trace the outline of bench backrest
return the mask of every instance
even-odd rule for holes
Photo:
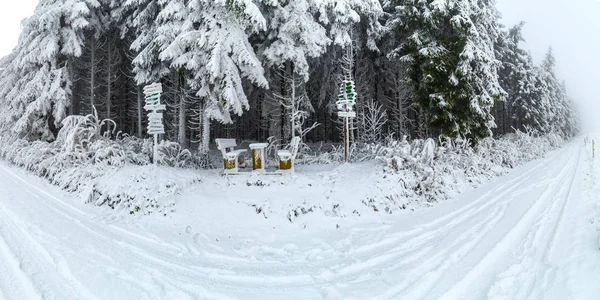
[[[217,145],[217,149],[219,149],[222,153],[224,157],[226,153],[228,148],[230,148],[232,149],[237,146],[236,140],[234,139],[223,139],[217,138],[219,139],[215,139],[215,141]]]
[[[291,140],[290,145],[290,149],[289,149],[292,155],[291,154],[291,159],[294,160],[299,150],[301,139],[299,136],[294,136]]]

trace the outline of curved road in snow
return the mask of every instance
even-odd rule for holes
[[[0,299],[334,299],[598,299],[600,295],[600,260],[592,211],[595,193],[600,182],[586,148],[579,143],[572,143],[542,159],[528,164],[473,191],[462,194],[456,200],[439,203],[435,207],[388,218],[386,223],[372,226],[358,225],[338,240],[323,238],[320,259],[314,259],[315,244],[299,242],[289,246],[302,255],[277,255],[263,250],[261,258],[216,248],[196,239],[189,242],[167,240],[144,230],[130,230],[106,221],[94,213],[95,208],[73,205],[71,199],[53,187],[15,168],[0,163]]]

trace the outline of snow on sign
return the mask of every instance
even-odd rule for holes
[[[164,134],[163,114],[158,112],[160,110],[165,110],[166,106],[160,103],[160,98],[162,91],[162,85],[159,83],[155,83],[144,87],[145,100],[146,104],[144,107],[145,110],[150,111],[148,115],[149,120],[148,129],[148,134],[156,135],[157,134]]]
[[[151,134],[164,134],[163,118],[163,114],[162,113],[154,112],[150,112],[148,115],[149,122],[148,129],[148,133]]]
[[[349,140],[350,136],[349,127],[350,127],[349,120],[356,117],[356,113],[353,109],[356,103],[357,95],[354,80],[353,82],[352,77],[350,71],[349,71],[342,83],[339,90],[338,98],[336,102],[338,110],[338,116],[344,119],[344,158],[345,162],[348,162],[349,156],[349,147],[350,149]],[[352,70],[349,67],[348,70]]]
[[[356,100],[356,96],[355,87],[354,81],[350,80],[344,80],[340,88],[338,96],[338,101],[335,103],[339,105],[350,104],[354,104]]]
[[[339,117],[348,118],[355,118],[356,116],[356,112],[352,111],[348,112],[341,111],[337,113]]]
[[[163,114],[158,110],[165,110],[166,106],[164,104],[160,104],[160,98],[162,91],[162,85],[159,83],[155,83],[144,87],[143,92],[144,92],[146,105],[144,107],[145,110],[150,111],[148,114],[148,134],[154,135],[154,147],[153,160],[156,165],[158,154],[158,134],[164,134],[165,132],[163,120]]]

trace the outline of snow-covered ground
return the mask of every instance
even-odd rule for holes
[[[177,205],[169,214],[133,215],[114,214],[106,205],[100,208],[82,203],[76,196],[68,195],[41,179],[4,163],[0,164],[0,299],[419,299],[597,299],[600,294],[600,256],[594,214],[600,191],[600,156],[592,161],[590,150],[579,140],[550,153],[544,158],[516,168],[507,175],[430,208],[373,214],[335,216],[335,210],[325,209],[319,213],[302,214],[293,222],[281,217],[269,217],[267,210],[282,209],[275,201],[286,201],[286,211],[290,204],[307,202],[325,192],[333,205],[344,197],[362,196],[368,188],[369,165],[343,166],[333,170],[305,167],[306,176],[265,179],[234,179],[203,174],[202,183],[181,187]],[[321,190],[309,188],[313,182],[331,182],[350,180],[347,190]],[[292,195],[282,180],[296,180],[308,187]],[[244,204],[252,193],[264,196],[264,207],[250,207]]]

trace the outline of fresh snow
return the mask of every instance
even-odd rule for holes
[[[367,164],[344,165],[339,167],[299,166],[298,171],[311,176],[285,177],[219,177],[216,172],[204,172],[201,179],[190,176],[188,186],[181,186],[177,204],[169,214],[115,214],[108,206],[98,207],[82,203],[76,196],[66,194],[44,180],[12,166],[0,163],[0,299],[422,299],[596,299],[600,292],[600,257],[597,227],[600,216],[594,216],[598,203],[596,196],[600,190],[600,161],[592,159],[589,148],[577,140],[545,157],[516,168],[505,176],[430,207],[396,212],[338,216],[327,211],[301,215],[293,222],[281,217],[267,217],[260,207],[248,207],[262,198],[269,213],[280,214],[292,203],[308,203],[320,193],[329,193],[334,197],[355,197],[372,188]],[[293,194],[285,186],[289,180],[298,185],[312,183],[308,178],[324,183],[347,179],[353,187],[346,190],[316,190],[307,188]],[[142,169],[132,168],[118,179],[123,186],[134,184]],[[148,176],[170,181],[169,168],[158,168]],[[202,179],[202,185],[190,183]]]

